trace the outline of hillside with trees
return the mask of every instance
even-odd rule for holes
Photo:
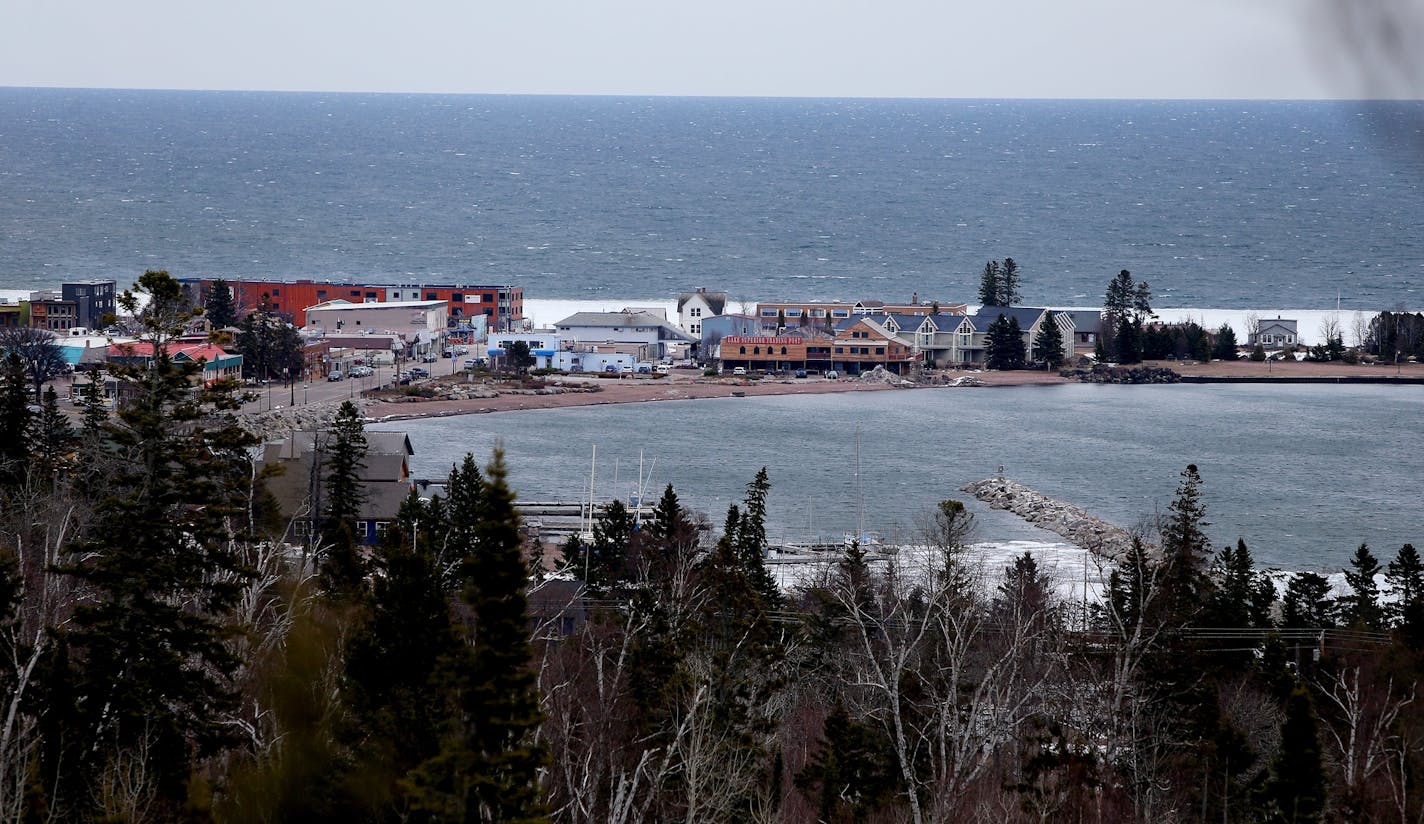
[[[90,387],[72,424],[50,394],[36,407],[19,358],[6,359],[0,382],[0,820],[86,822],[458,821],[647,822],[1414,821],[1424,814],[1424,712],[1416,698],[1424,662],[1424,564],[1415,548],[1342,547],[1335,585],[1320,571],[1263,571],[1246,545],[1212,546],[1199,469],[1185,467],[1172,500],[1113,563],[1103,562],[1100,601],[1064,600],[1032,554],[990,570],[973,557],[974,518],[960,501],[946,500],[927,513],[914,547],[891,553],[850,540],[790,586],[770,559],[766,517],[775,473],[759,470],[713,529],[667,486],[650,516],[612,503],[549,564],[522,529],[502,452],[456,459],[439,494],[409,494],[396,521],[369,545],[354,540],[366,433],[353,407],[332,420],[311,545],[288,547],[247,436],[234,416],[237,387],[192,380],[198,365],[169,359],[166,346],[189,318],[174,280],[150,271],[126,298],[156,356],[115,371],[130,403],[109,412]]]

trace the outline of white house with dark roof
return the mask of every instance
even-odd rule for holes
[[[710,292],[703,286],[694,291],[680,293],[677,304],[678,322],[679,327],[694,338],[701,338],[703,324],[706,319],[723,315],[726,310],[728,296],[726,292]]]

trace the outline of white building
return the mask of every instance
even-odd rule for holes
[[[333,300],[305,308],[306,332],[345,336],[393,333],[399,336],[405,347],[404,356],[410,358],[437,355],[442,348],[448,330],[447,302],[442,300],[369,303],[353,303],[342,300]]]
[[[728,297],[726,292],[708,292],[704,286],[692,292],[684,292],[679,295],[677,307],[679,327],[696,339],[702,337],[702,325],[705,319],[722,315],[725,311]]]
[[[1257,330],[1253,333],[1248,335],[1248,345],[1253,346],[1259,343],[1265,348],[1272,349],[1294,346],[1298,343],[1297,319],[1284,319],[1278,316],[1274,319],[1261,319]]]
[[[636,344],[646,347],[649,359],[668,357],[678,344],[694,343],[697,339],[653,314],[640,313],[578,312],[556,323],[555,330],[572,344],[590,344],[605,343]]]

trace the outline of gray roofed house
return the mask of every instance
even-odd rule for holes
[[[709,318],[725,315],[728,297],[726,292],[709,292],[703,287],[694,291],[680,293],[677,304],[678,324],[684,331],[695,337],[701,337],[703,332],[703,323]]]
[[[265,443],[262,449],[262,465],[281,467],[281,472],[266,480],[267,487],[278,503],[282,518],[288,522],[285,539],[290,542],[306,542],[311,535],[321,502],[325,480],[322,466],[327,433],[297,430],[286,438]],[[413,454],[413,448],[405,432],[366,431],[367,449],[360,475],[365,498],[356,528],[357,540],[373,544],[390,522],[394,521],[401,505],[410,493],[411,483],[408,458]]]
[[[657,350],[652,356],[663,357],[667,355],[668,343],[695,343],[697,338],[656,316],[648,313],[578,312],[555,323],[554,327],[569,340],[585,343],[632,343],[644,345]]]
[[[1074,310],[1064,312],[1072,318],[1074,326],[1074,348],[1091,352],[1095,347],[1102,333],[1102,313],[1097,310]]]
[[[969,364],[980,364],[984,363],[988,328],[1001,316],[1016,320],[1024,337],[1027,359],[1031,362],[1038,359],[1033,343],[1045,318],[1051,310],[1031,307],[1001,307],[985,306],[973,315],[965,317],[959,326],[954,354],[957,362]],[[1075,337],[1072,315],[1067,312],[1054,312],[1053,316],[1060,329],[1064,342],[1064,350],[1062,355],[1065,360],[1072,356]]]

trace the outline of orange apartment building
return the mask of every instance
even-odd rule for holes
[[[301,279],[286,281],[255,279],[224,279],[232,291],[239,315],[252,311],[260,304],[263,294],[267,295],[273,311],[291,318],[293,325],[306,326],[305,309],[320,303],[338,299],[356,303],[425,300],[444,300],[448,307],[449,325],[453,327],[464,319],[479,315],[486,316],[490,331],[511,329],[523,320],[523,287],[484,285],[428,285],[424,284],[370,285]],[[193,305],[203,305],[215,278],[181,278],[179,281]]]

